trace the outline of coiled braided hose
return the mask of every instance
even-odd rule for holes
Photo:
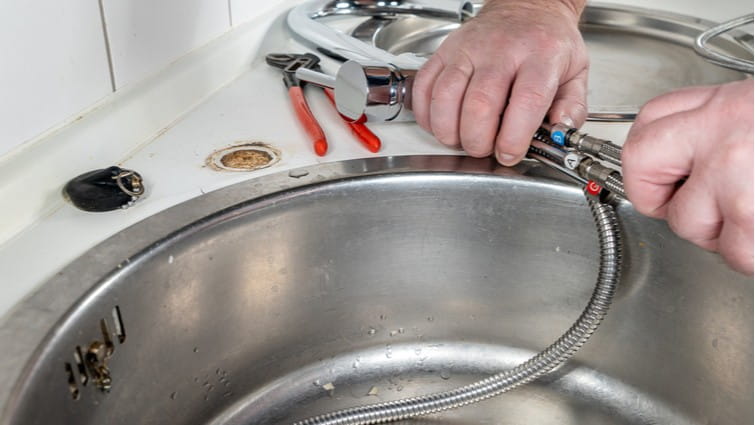
[[[589,302],[576,322],[559,338],[551,345],[541,352],[513,369],[499,373],[483,380],[461,387],[447,391],[433,394],[345,409],[298,421],[294,425],[364,425],[391,422],[440,412],[472,404],[498,395],[530,382],[541,376],[550,372],[572,357],[596,330],[607,313],[620,278],[621,266],[621,242],[617,216],[612,206],[587,198],[598,231],[600,246],[600,266],[596,285]]]

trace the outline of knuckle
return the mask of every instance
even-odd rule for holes
[[[464,149],[470,156],[477,157],[485,157],[490,155],[493,150],[494,141],[492,136],[485,136],[479,129],[472,131],[470,130],[462,131],[460,139],[461,144]]]
[[[752,233],[753,223],[753,204],[751,199],[746,199],[746,197],[736,197],[731,204],[731,210],[729,219],[738,226],[744,229],[748,229],[750,233]]]
[[[723,163],[731,166],[731,164],[743,164],[747,161],[752,161],[753,144],[751,140],[747,140],[741,139],[727,146],[724,151]]]
[[[431,80],[426,74],[422,73],[418,73],[413,84],[412,93],[414,97],[421,97],[429,91],[431,84]]]
[[[621,161],[622,159],[622,171],[626,178],[630,180],[634,178],[639,172],[646,159],[641,148],[646,138],[645,131],[635,125],[630,131],[622,148]]]
[[[751,240],[750,243],[734,244],[721,244],[718,251],[730,267],[740,272],[750,274],[753,272],[753,250]]]
[[[668,226],[672,232],[681,238],[688,240],[692,239],[693,235],[688,227],[684,223],[680,218],[673,208],[670,208],[667,218],[667,222]]]
[[[534,25],[529,28],[527,36],[530,41],[541,50],[552,49],[556,49],[560,44],[560,40],[552,36],[552,30],[542,25]]]
[[[550,98],[542,88],[527,87],[522,89],[517,95],[510,100],[511,104],[528,111],[538,111],[548,106],[552,99]]]
[[[465,54],[460,54],[458,59],[453,61],[446,67],[445,71],[449,73],[452,78],[467,79],[470,77],[474,69],[473,63]]]
[[[493,151],[492,147],[492,143],[476,140],[475,142],[465,141],[465,139],[462,139],[462,146],[467,153],[471,156],[480,158],[489,156]]]
[[[523,157],[526,153],[529,142],[527,141],[522,142],[521,140],[514,139],[504,136],[500,140],[496,147],[496,148],[499,153],[509,155],[514,157],[519,158]]]
[[[652,99],[642,105],[637,114],[633,127],[641,128],[648,123],[654,120],[659,114],[668,109],[666,98],[663,95]]]
[[[463,90],[458,81],[446,80],[444,82],[437,84],[433,87],[432,96],[433,101],[437,100],[444,101],[460,102],[463,95]]]
[[[458,99],[459,95],[458,91],[449,85],[443,84],[437,84],[433,89],[431,102],[444,101],[453,101]]]
[[[488,113],[496,108],[499,102],[495,99],[491,93],[483,90],[470,90],[465,95],[465,108],[470,112],[468,113],[477,114]]]
[[[667,212],[657,206],[645,201],[637,199],[637,196],[628,194],[631,200],[632,199],[634,208],[643,215],[651,218],[658,219],[662,219],[667,218]],[[669,227],[671,228],[671,224],[669,221]],[[676,232],[672,227],[672,231]]]
[[[453,126],[445,123],[439,123],[438,120],[431,120],[431,126],[432,132],[436,139],[442,144],[448,146],[456,146],[459,144],[458,135]]]

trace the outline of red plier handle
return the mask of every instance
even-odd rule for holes
[[[315,152],[318,156],[323,156],[327,153],[328,145],[325,135],[322,129],[312,113],[307,103],[303,93],[302,87],[298,86],[291,86],[288,91],[290,99],[295,111],[298,120],[302,125],[313,144]]]
[[[381,147],[381,140],[367,127],[363,123],[363,121],[359,121],[353,122],[344,118],[344,122],[350,127],[352,133],[370,152],[377,153]],[[335,96],[332,90],[326,88],[324,90],[328,98],[334,107],[336,107]]]

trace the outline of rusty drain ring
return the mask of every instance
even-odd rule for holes
[[[259,142],[247,142],[220,149],[212,153],[206,160],[206,165],[216,171],[224,171],[245,172],[252,171],[269,167],[280,161],[281,155],[279,150],[265,143]],[[245,151],[267,158],[262,162],[257,162],[249,165],[237,166],[226,164],[233,159],[232,155]]]

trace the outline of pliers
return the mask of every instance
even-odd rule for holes
[[[304,128],[313,145],[315,152],[318,156],[324,156],[328,148],[327,140],[322,129],[312,113],[307,103],[302,90],[302,83],[295,75],[296,70],[303,67],[317,71],[321,70],[319,65],[320,57],[310,53],[301,54],[274,53],[266,55],[266,63],[283,71],[283,80],[288,90],[289,96],[295,111],[297,118]],[[374,153],[380,150],[381,144],[380,139],[373,133],[361,121],[353,122],[344,119],[354,134],[367,149]],[[330,89],[324,89],[329,100],[334,104],[334,95]]]

